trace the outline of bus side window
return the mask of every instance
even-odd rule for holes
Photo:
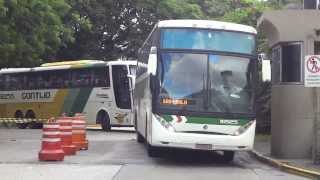
[[[64,70],[58,70],[54,73],[57,74],[56,79],[56,88],[61,89],[59,88],[64,88]]]
[[[1,91],[4,90],[4,76],[2,75],[0,75],[0,89]]]
[[[37,79],[36,77],[37,81],[37,89],[44,89],[45,87],[44,73],[42,72],[38,72],[37,75]]]
[[[17,90],[18,88],[18,84],[19,84],[18,80],[18,76],[15,74],[11,74],[9,77],[10,81],[9,84],[10,82],[9,89],[12,90]]]
[[[94,69],[94,73],[93,77],[94,81],[93,86],[98,87],[110,87],[109,71],[109,67],[101,67]]]
[[[43,71],[45,72],[41,72],[41,74],[43,81],[43,88],[45,89],[49,89],[50,87],[50,79],[49,72],[47,71]]]
[[[10,89],[10,78],[9,80],[10,76],[11,75],[6,74],[5,76],[4,74],[4,90],[9,91]]]
[[[70,72],[71,74],[70,70],[62,70],[61,73],[63,76],[63,85],[64,83],[63,87],[66,88],[71,88],[72,83],[71,82],[71,81]]]
[[[37,83],[38,85],[37,80],[37,73],[33,72],[29,73],[26,74],[27,78],[27,82],[26,80],[27,84],[26,89],[36,89],[37,87]]]
[[[16,88],[17,90],[21,90],[24,89],[23,83],[24,77],[24,75],[22,74],[17,74],[16,77],[17,77],[17,81]]]
[[[27,75],[28,74],[25,73],[21,74],[20,85],[21,83],[21,88],[22,90],[27,89],[27,83],[28,83],[27,79]]]
[[[91,76],[91,72],[87,69],[77,69],[72,71],[72,79],[73,87],[86,87],[90,86]]]

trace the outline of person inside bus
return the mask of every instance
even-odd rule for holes
[[[228,70],[227,70],[220,72],[221,80],[221,84],[216,86],[215,87],[209,94],[209,106],[214,109],[214,110],[223,112],[227,112],[231,111],[233,107],[232,105],[235,98],[238,99],[240,98],[239,93],[242,89],[238,87],[232,82],[234,77],[232,71]]]
[[[222,84],[218,87],[218,91],[224,95],[224,96],[236,98],[240,98],[239,95],[237,95],[241,90],[242,89],[238,87],[232,82],[234,77],[232,71],[228,70],[224,71],[223,70],[220,74],[221,76]]]

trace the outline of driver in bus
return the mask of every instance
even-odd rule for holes
[[[237,87],[232,81],[234,77],[232,71],[228,70],[221,72],[222,83],[218,89],[218,91],[222,93],[224,96],[236,98],[240,98],[239,95],[238,95],[241,90],[241,88]]]

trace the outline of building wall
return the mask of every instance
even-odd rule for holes
[[[272,90],[272,94],[271,101],[272,105],[271,114],[271,154],[276,157],[285,158],[311,158],[312,146],[313,122],[313,107],[312,88],[306,88],[302,85],[283,85],[273,85]]]

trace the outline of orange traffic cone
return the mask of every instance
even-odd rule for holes
[[[38,155],[39,160],[42,161],[62,161],[64,158],[64,152],[61,146],[61,141],[59,127],[60,127],[58,123],[52,118],[48,121],[48,122],[43,125],[42,147]]]
[[[86,127],[85,116],[81,115],[83,114],[76,113],[76,114],[72,122],[72,143],[77,146],[77,150],[87,150],[88,148],[88,140],[86,140]]]
[[[59,123],[60,127],[61,136],[62,144],[62,148],[65,153],[65,155],[75,155],[77,150],[75,145],[72,144],[72,122],[73,118],[71,117],[67,117],[63,115],[63,116],[58,119],[57,122]]]

